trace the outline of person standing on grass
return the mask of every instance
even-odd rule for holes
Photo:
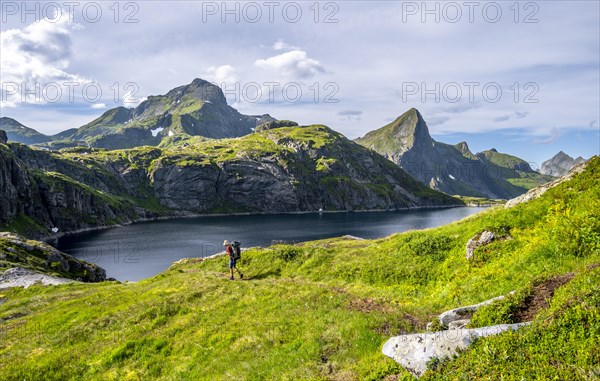
[[[224,240],[223,244],[226,248],[226,253],[228,254],[229,258],[230,280],[234,280],[234,268],[238,273],[241,279],[243,279],[243,275],[239,269],[237,269],[236,264],[237,261],[234,255],[234,251],[232,246],[231,244],[228,240]]]

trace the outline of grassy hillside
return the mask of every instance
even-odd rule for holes
[[[0,378],[7,380],[71,380],[86,379],[109,380],[373,380],[412,379],[401,367],[381,354],[381,346],[391,335],[424,330],[427,322],[446,309],[477,302],[517,289],[522,294],[542,279],[574,271],[576,278],[558,290],[550,308],[542,312],[531,327],[492,338],[481,339],[459,359],[438,364],[424,376],[428,379],[552,379],[591,379],[598,368],[597,344],[600,330],[599,268],[589,269],[589,265],[600,263],[600,158],[592,159],[585,172],[547,192],[540,198],[507,210],[500,206],[444,227],[422,231],[414,231],[370,241],[334,239],[246,251],[240,266],[245,274],[244,281],[228,281],[225,258],[182,261],[156,277],[135,283],[81,284],[2,291],[0,317],[3,321],[0,348]],[[506,237],[476,251],[472,262],[465,260],[465,243],[486,228]]]

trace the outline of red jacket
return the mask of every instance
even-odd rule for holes
[[[233,250],[232,246],[227,246],[226,249],[227,254],[228,254],[231,258],[233,254]]]

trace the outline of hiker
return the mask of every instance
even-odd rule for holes
[[[240,257],[240,250],[239,243],[236,241],[233,242],[238,244],[234,247],[228,240],[224,240],[223,244],[226,248],[226,253],[228,254],[229,258],[230,280],[234,280],[234,268],[238,273],[241,279],[243,279],[243,275],[239,269],[237,269],[236,264],[237,261]]]

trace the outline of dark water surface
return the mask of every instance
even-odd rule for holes
[[[200,257],[212,255],[223,250],[222,243],[224,239],[241,241],[244,247],[269,245],[274,241],[297,242],[350,235],[366,238],[378,238],[413,229],[422,229],[443,225],[482,211],[483,208],[460,207],[447,209],[387,212],[335,213],[287,215],[221,216],[176,219],[139,223],[128,226],[82,233],[60,238],[55,244],[57,248],[78,258],[95,263],[106,269],[107,275],[122,281],[127,280],[133,281],[151,277],[168,268],[173,262],[186,257]]]

